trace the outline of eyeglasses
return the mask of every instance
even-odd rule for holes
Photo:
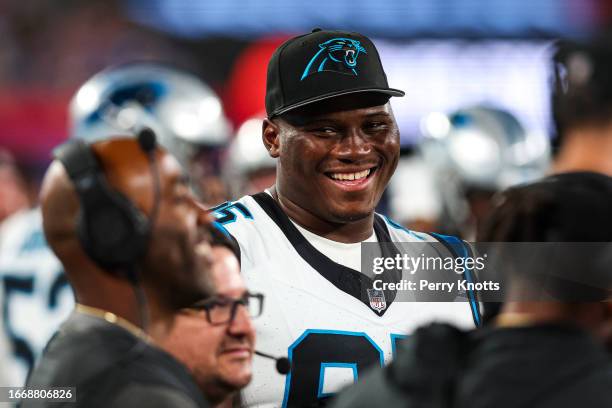
[[[247,293],[239,299],[233,299],[220,296],[216,296],[196,303],[189,308],[193,309],[205,311],[207,321],[213,325],[218,325],[230,323],[234,320],[238,306],[240,305],[244,306],[250,318],[254,318],[258,317],[262,314],[264,294],[257,294]]]

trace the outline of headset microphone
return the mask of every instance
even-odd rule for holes
[[[154,132],[149,128],[142,128],[138,134],[137,138],[141,149],[147,153],[151,153],[155,149],[156,145],[156,136]]]
[[[149,217],[148,226],[149,240],[157,220],[161,198],[161,182],[155,154],[155,150],[157,145],[155,133],[149,128],[144,127],[138,132],[137,139],[140,147],[147,156],[149,164],[149,168],[153,182],[153,206]],[[140,311],[141,325],[144,332],[147,333],[148,329],[148,323],[149,317],[146,296],[137,276],[136,263],[131,265],[131,271],[127,274],[132,276],[131,281]]]
[[[155,149],[157,145],[156,136],[154,132],[149,128],[145,127],[138,132],[137,137],[138,142],[141,148],[147,155],[149,163],[151,175],[153,179],[153,206],[149,220],[149,230],[152,231],[156,223],[161,199],[161,183],[159,171],[155,154]]]
[[[288,358],[284,357],[275,357],[271,355],[255,350],[255,354],[259,356],[273,360],[276,362],[276,368],[279,373],[283,375],[287,375],[290,371],[291,367],[291,364]]]

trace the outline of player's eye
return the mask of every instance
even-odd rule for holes
[[[338,131],[336,128],[329,126],[322,126],[324,127],[319,127],[312,130],[312,132],[318,135],[326,137],[337,135]]]
[[[380,121],[372,121],[374,122],[369,122],[365,124],[364,125],[365,130],[369,132],[378,132],[383,131],[388,129],[388,125],[386,122]]]
[[[367,124],[366,123],[366,127],[372,128],[375,129],[386,127],[386,125],[384,122],[380,122],[376,121],[378,122],[371,122]]]

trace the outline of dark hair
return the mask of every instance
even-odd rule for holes
[[[478,241],[503,242],[612,242],[612,178],[602,174],[591,172],[573,172],[550,176],[536,182],[508,189],[494,198],[495,206],[483,224],[478,236]]]
[[[553,82],[551,100],[552,114],[556,130],[557,138],[553,141],[557,149],[562,142],[563,136],[570,129],[588,124],[604,125],[612,121],[612,65],[612,32],[607,32],[585,41],[576,41],[564,40],[558,41],[555,45],[553,60]]]
[[[610,268],[612,241],[612,178],[602,174],[587,172],[577,172],[550,176],[537,182],[509,189],[496,197],[494,207],[478,233],[478,240],[482,242],[577,243],[570,248],[566,245],[532,245],[523,247],[524,256],[518,256],[517,249],[509,250],[509,245],[498,245],[496,270],[506,279],[520,278],[535,284],[545,285],[550,294],[560,300],[571,301],[601,300],[608,297],[612,288],[612,272]]]
[[[228,248],[236,257],[240,264],[241,254],[239,246],[233,237],[226,234],[221,228],[223,227],[211,226],[211,246],[222,246]]]

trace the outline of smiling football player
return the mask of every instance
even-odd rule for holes
[[[392,358],[395,342],[423,322],[438,319],[475,326],[480,319],[476,302],[440,303],[399,302],[394,291],[373,289],[374,278],[389,282],[399,282],[401,274],[384,273],[375,277],[371,272],[361,271],[361,243],[436,242],[442,237],[406,230],[374,211],[397,165],[400,146],[399,130],[388,99],[393,96],[403,96],[404,92],[389,87],[377,50],[368,38],[360,34],[316,29],[311,33],[291,39],[278,48],[269,62],[266,97],[267,118],[263,122],[262,139],[271,157],[278,158],[276,183],[269,190],[215,207],[216,219],[238,243],[241,251],[242,273],[250,289],[265,293],[268,305],[256,325],[259,351],[290,358],[291,370],[285,378],[276,373],[272,362],[256,358],[252,382],[242,397],[247,406],[319,406],[342,386],[355,381],[368,365],[383,364]]]

